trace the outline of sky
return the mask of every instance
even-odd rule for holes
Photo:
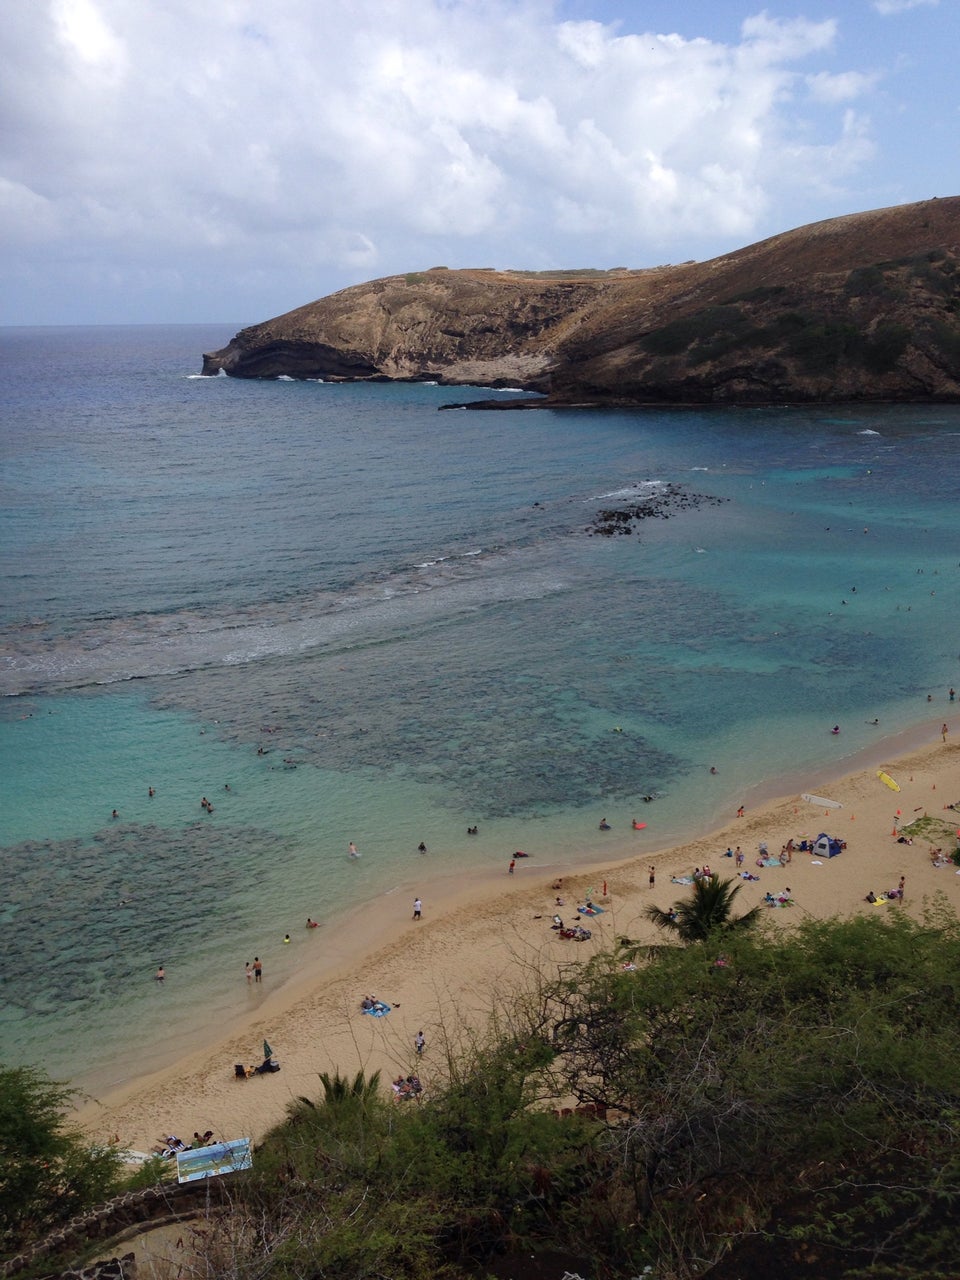
[[[4,0],[0,30],[0,324],[256,323],[363,280],[436,266],[534,269],[644,267],[709,258],[818,219],[960,192],[960,0],[770,0],[764,9],[750,0],[248,0]]]

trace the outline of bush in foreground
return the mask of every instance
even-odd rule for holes
[[[50,1080],[40,1071],[27,1067],[0,1067],[0,1243],[5,1254],[10,1254],[64,1222],[88,1206],[108,1198],[119,1185],[121,1165],[116,1152],[92,1145],[66,1124],[65,1117],[76,1092]]]

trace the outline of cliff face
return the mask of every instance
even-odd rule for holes
[[[203,373],[243,377],[314,377],[329,380],[432,380],[451,385],[519,386],[542,393],[550,404],[730,403],[847,400],[960,401],[960,196],[838,218],[796,229],[708,262],[635,271],[535,273],[435,269],[358,285],[241,332],[225,349],[204,356]]]

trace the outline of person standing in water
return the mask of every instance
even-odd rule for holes
[[[348,849],[349,856],[352,858],[358,858],[360,855],[354,842],[352,840],[349,844]]]

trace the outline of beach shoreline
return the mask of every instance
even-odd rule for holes
[[[867,890],[886,891],[907,878],[906,901],[882,909],[921,911],[924,900],[941,891],[960,913],[960,876],[953,865],[933,867],[926,842],[900,845],[892,831],[924,813],[956,827],[957,814],[947,807],[960,797],[960,746],[940,739],[942,716],[913,726],[820,770],[762,783],[731,800],[730,820],[680,843],[661,844],[650,830],[635,832],[618,816],[613,831],[585,850],[579,869],[537,858],[518,860],[515,874],[480,868],[475,876],[449,875],[426,863],[421,874],[318,929],[316,956],[278,989],[270,989],[268,971],[257,1006],[242,1013],[186,1053],[174,1044],[168,1060],[131,1079],[101,1089],[89,1081],[75,1119],[92,1138],[147,1152],[160,1134],[214,1130],[218,1138],[258,1137],[282,1119],[288,1103],[300,1095],[317,1096],[320,1071],[380,1070],[384,1079],[415,1070],[429,1082],[431,1055],[479,1022],[532,972],[582,958],[626,935],[653,939],[645,906],[669,904],[689,891],[671,880],[706,864],[725,877],[737,871],[723,850],[740,845],[756,881],[740,881],[744,908],[790,885],[797,907],[769,913],[776,927],[806,913],[818,917],[872,909],[863,900]],[[845,853],[826,864],[804,853],[782,868],[756,868],[757,844],[765,840],[774,858],[786,840],[818,835],[823,829],[847,842]],[[555,909],[569,921],[589,891],[605,912],[587,921],[594,938],[585,945],[561,941],[549,926]],[[241,1081],[234,1076],[234,1064],[255,1062],[262,1039],[268,1040],[282,1066],[278,1074]],[[372,993],[394,1006],[388,1016],[379,1020],[360,1014],[360,999]],[[844,807],[826,810],[799,800],[800,789],[826,792]],[[896,795],[876,779],[882,765],[903,788]],[[414,1036],[423,1029],[428,1047],[421,1061],[415,1053]],[[556,909],[552,881],[563,877],[563,905]],[[423,919],[413,920],[413,897],[423,897]]]

